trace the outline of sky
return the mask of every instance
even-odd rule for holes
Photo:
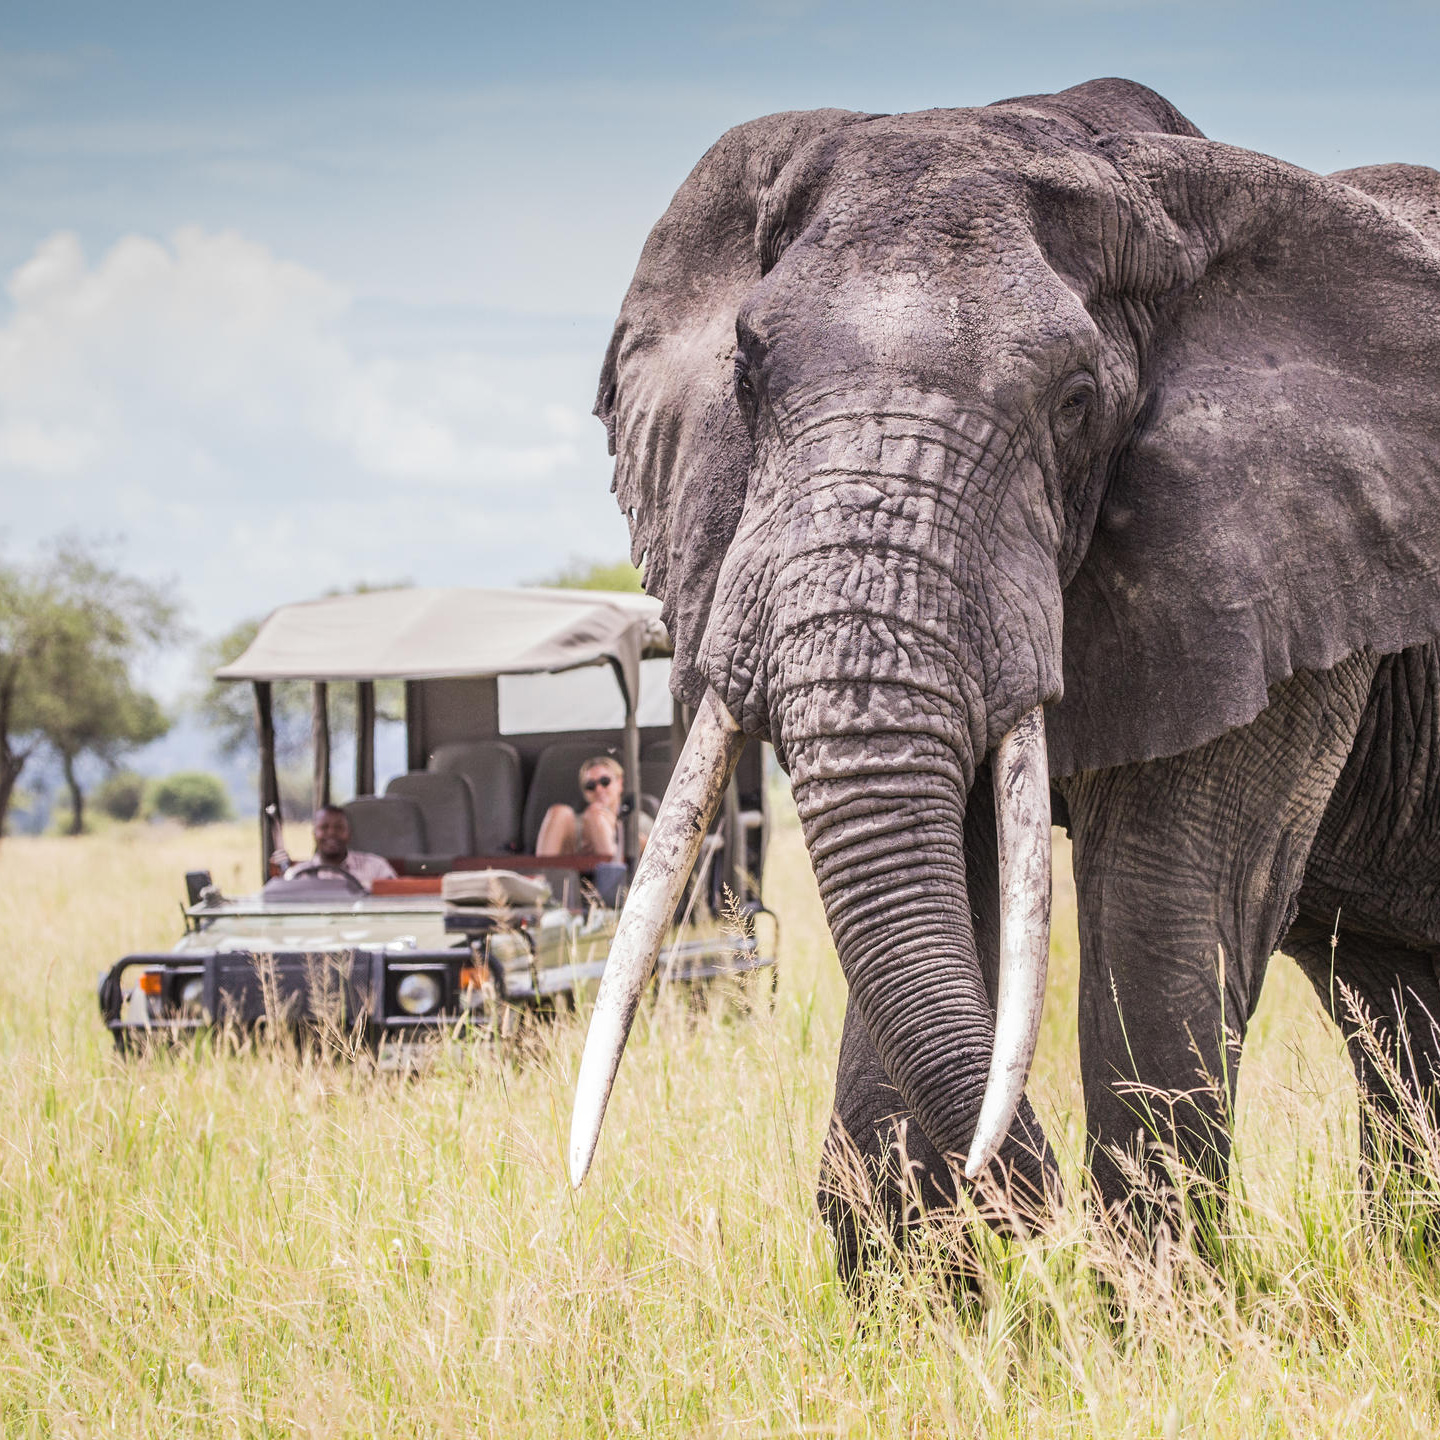
[[[628,551],[601,428],[589,415],[604,344],[646,234],[691,166],[727,126],[775,110],[831,105],[874,112],[973,104],[1119,74],[1154,86],[1210,135],[1324,171],[1393,159],[1440,166],[1440,1],[1359,5],[1099,0],[877,4],[736,0],[724,5],[327,3],[11,3],[0,14],[0,553],[23,558],[63,531],[103,543],[125,569],[174,586],[194,636],[211,635],[276,605],[354,583],[513,584],[546,576],[574,557],[612,561]]]

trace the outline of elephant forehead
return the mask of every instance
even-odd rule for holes
[[[766,389],[780,419],[809,405],[816,391],[855,389],[857,377],[869,377],[877,392],[908,387],[949,398],[945,405],[953,414],[962,395],[967,407],[994,415],[1023,416],[1060,370],[1080,364],[1092,365],[1102,337],[1080,295],[1050,265],[1031,235],[980,252],[952,238],[938,241],[886,231],[874,237],[806,234],[741,305],[738,320],[750,358],[763,357]]]
[[[1077,147],[1074,132],[1059,133],[1052,121],[998,114],[995,110],[962,108],[873,117],[815,138],[793,156],[759,206],[759,224],[773,224],[791,208],[822,192],[839,200],[848,193],[887,194],[902,212],[920,210],[936,199],[951,202],[963,198],[976,213],[1023,215],[1027,195],[1036,184],[1082,196],[1089,194],[1108,167],[1089,147]]]
[[[757,206],[756,253],[773,260],[803,234],[834,251],[856,241],[881,270],[893,266],[934,271],[956,261],[980,268],[1005,267],[1024,285],[1029,258],[1059,246],[1069,260],[1077,259],[1075,237],[1103,237],[1117,244],[1129,209],[1130,189],[1110,156],[1069,131],[1058,132],[1053,119],[1000,114],[989,109],[944,111],[876,118],[819,137],[795,156]],[[1080,255],[1095,247],[1082,243]]]

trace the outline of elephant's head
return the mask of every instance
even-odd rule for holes
[[[1048,706],[1053,774],[1177,753],[1254,717],[1270,684],[1370,643],[1396,649],[1440,630],[1440,588],[1426,558],[1440,553],[1440,359],[1434,352],[1437,256],[1391,209],[1353,187],[1206,140],[1158,95],[1124,81],[972,109],[883,117],[832,111],[774,116],[730,131],[697,166],[648,240],[605,361],[597,412],[607,427],[634,549],[677,643],[676,692],[710,716],[684,832],[692,836],[739,732],[770,738],[789,772],[841,963],[883,1066],[942,1153],[972,1152],[996,1026],[973,939],[962,843],[963,814],[978,766],[1023,719]],[[996,1113],[1002,1136],[1030,1058],[1022,1049],[995,1060],[1020,1078]],[[627,1008],[604,1041],[617,1061]],[[651,899],[653,930],[669,916],[664,893]],[[684,862],[683,836],[652,863]],[[1015,834],[1047,824],[1036,804]]]

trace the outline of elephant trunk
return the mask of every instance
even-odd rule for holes
[[[994,757],[1001,896],[998,1002],[994,1025],[977,960],[965,885],[962,790],[951,773],[955,758],[930,737],[914,737],[901,765],[877,769],[872,747],[857,764],[844,764],[855,744],[802,746],[800,764],[819,763],[795,793],[832,932],[882,1061],[928,1133],[948,1153],[966,1153],[966,1176],[976,1179],[1001,1145],[1020,1102],[1039,1030],[1048,953],[1050,892],[1048,782],[1041,709],[1035,708],[1003,739]],[[702,706],[667,793],[615,937],[582,1057],[571,1130],[571,1184],[581,1184],[593,1158],[608,1098],[634,1015],[674,909],[743,744],[738,727],[712,691]],[[984,1056],[989,1056],[988,1078],[978,1086]],[[889,981],[888,954],[899,978]]]
[[[1001,858],[1001,958],[997,1018],[986,989],[971,922],[963,841],[966,780],[953,748],[921,730],[787,742],[798,808],[831,929],[851,991],[883,1067],[940,1152],[965,1159],[965,1174],[974,1180],[991,1161],[1008,1132],[1023,1091],[1038,1032],[1049,937],[1049,810],[1042,713],[1037,707],[1003,738],[993,757]]]
[[[987,1165],[1010,1128],[1033,1054],[1049,948],[1049,779],[1041,704],[1060,691],[1055,523],[1034,458],[1025,440],[945,395],[896,390],[885,406],[823,387],[812,405],[787,395],[774,439],[761,446],[755,493],[719,580],[706,660],[711,679],[744,727],[769,734],[789,771],[840,960],[881,1065],[940,1153],[964,1157],[972,1179]],[[964,855],[965,808],[977,763],[988,754],[995,783],[1001,864],[1001,957],[996,1019],[973,933]]]
[[[687,753],[695,762],[686,792],[668,792],[641,873],[673,806],[696,844],[736,752],[736,728],[771,738],[790,773],[807,843],[843,967],[880,1062],[934,1145],[978,1175],[1008,1132],[1033,1054],[1048,950],[1049,866],[1048,771],[1039,703],[1058,692],[1058,583],[1052,557],[1053,517],[1031,497],[1025,449],[982,417],[958,412],[949,397],[906,392],[890,414],[826,388],[816,406],[792,408],[781,433],[758,443],[754,489],[720,576],[700,664],[713,685]],[[963,819],[977,759],[989,751],[995,778],[1001,861],[1001,968],[996,1019],[976,947],[965,870]],[[626,999],[592,1063],[588,1046],[572,1139],[572,1177],[584,1176],[634,1000]],[[633,987],[646,983],[670,889],[664,888],[634,946]]]

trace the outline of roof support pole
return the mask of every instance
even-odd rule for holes
[[[375,689],[373,681],[359,681],[356,688],[355,780],[354,792],[356,796],[373,795],[375,779]]]
[[[426,719],[425,690],[423,682],[406,679],[404,688],[405,702],[407,769],[410,773],[426,769],[428,754],[428,735]]]
[[[283,839],[279,794],[275,763],[275,738],[272,703],[272,687],[269,681],[256,680],[254,690],[259,758],[259,809],[261,854],[260,875],[262,885],[269,874],[269,859],[274,850],[282,847]]]
[[[330,734],[328,708],[328,687],[325,681],[317,681],[312,683],[312,754],[313,758],[312,809],[316,811],[331,803]]]
[[[635,700],[627,694],[623,744],[623,763],[629,810],[624,822],[625,856],[632,875],[640,853],[640,819],[641,809],[640,742]]]
[[[738,784],[733,773],[726,788],[722,805],[722,831],[724,842],[722,875],[724,891],[720,897],[722,909],[730,903],[729,896],[733,896],[736,904],[742,904],[749,898],[745,872],[746,863],[744,830],[741,823]]]
[[[689,732],[692,717],[685,705],[678,699],[672,699],[672,714],[669,740],[672,764],[678,760]]]

